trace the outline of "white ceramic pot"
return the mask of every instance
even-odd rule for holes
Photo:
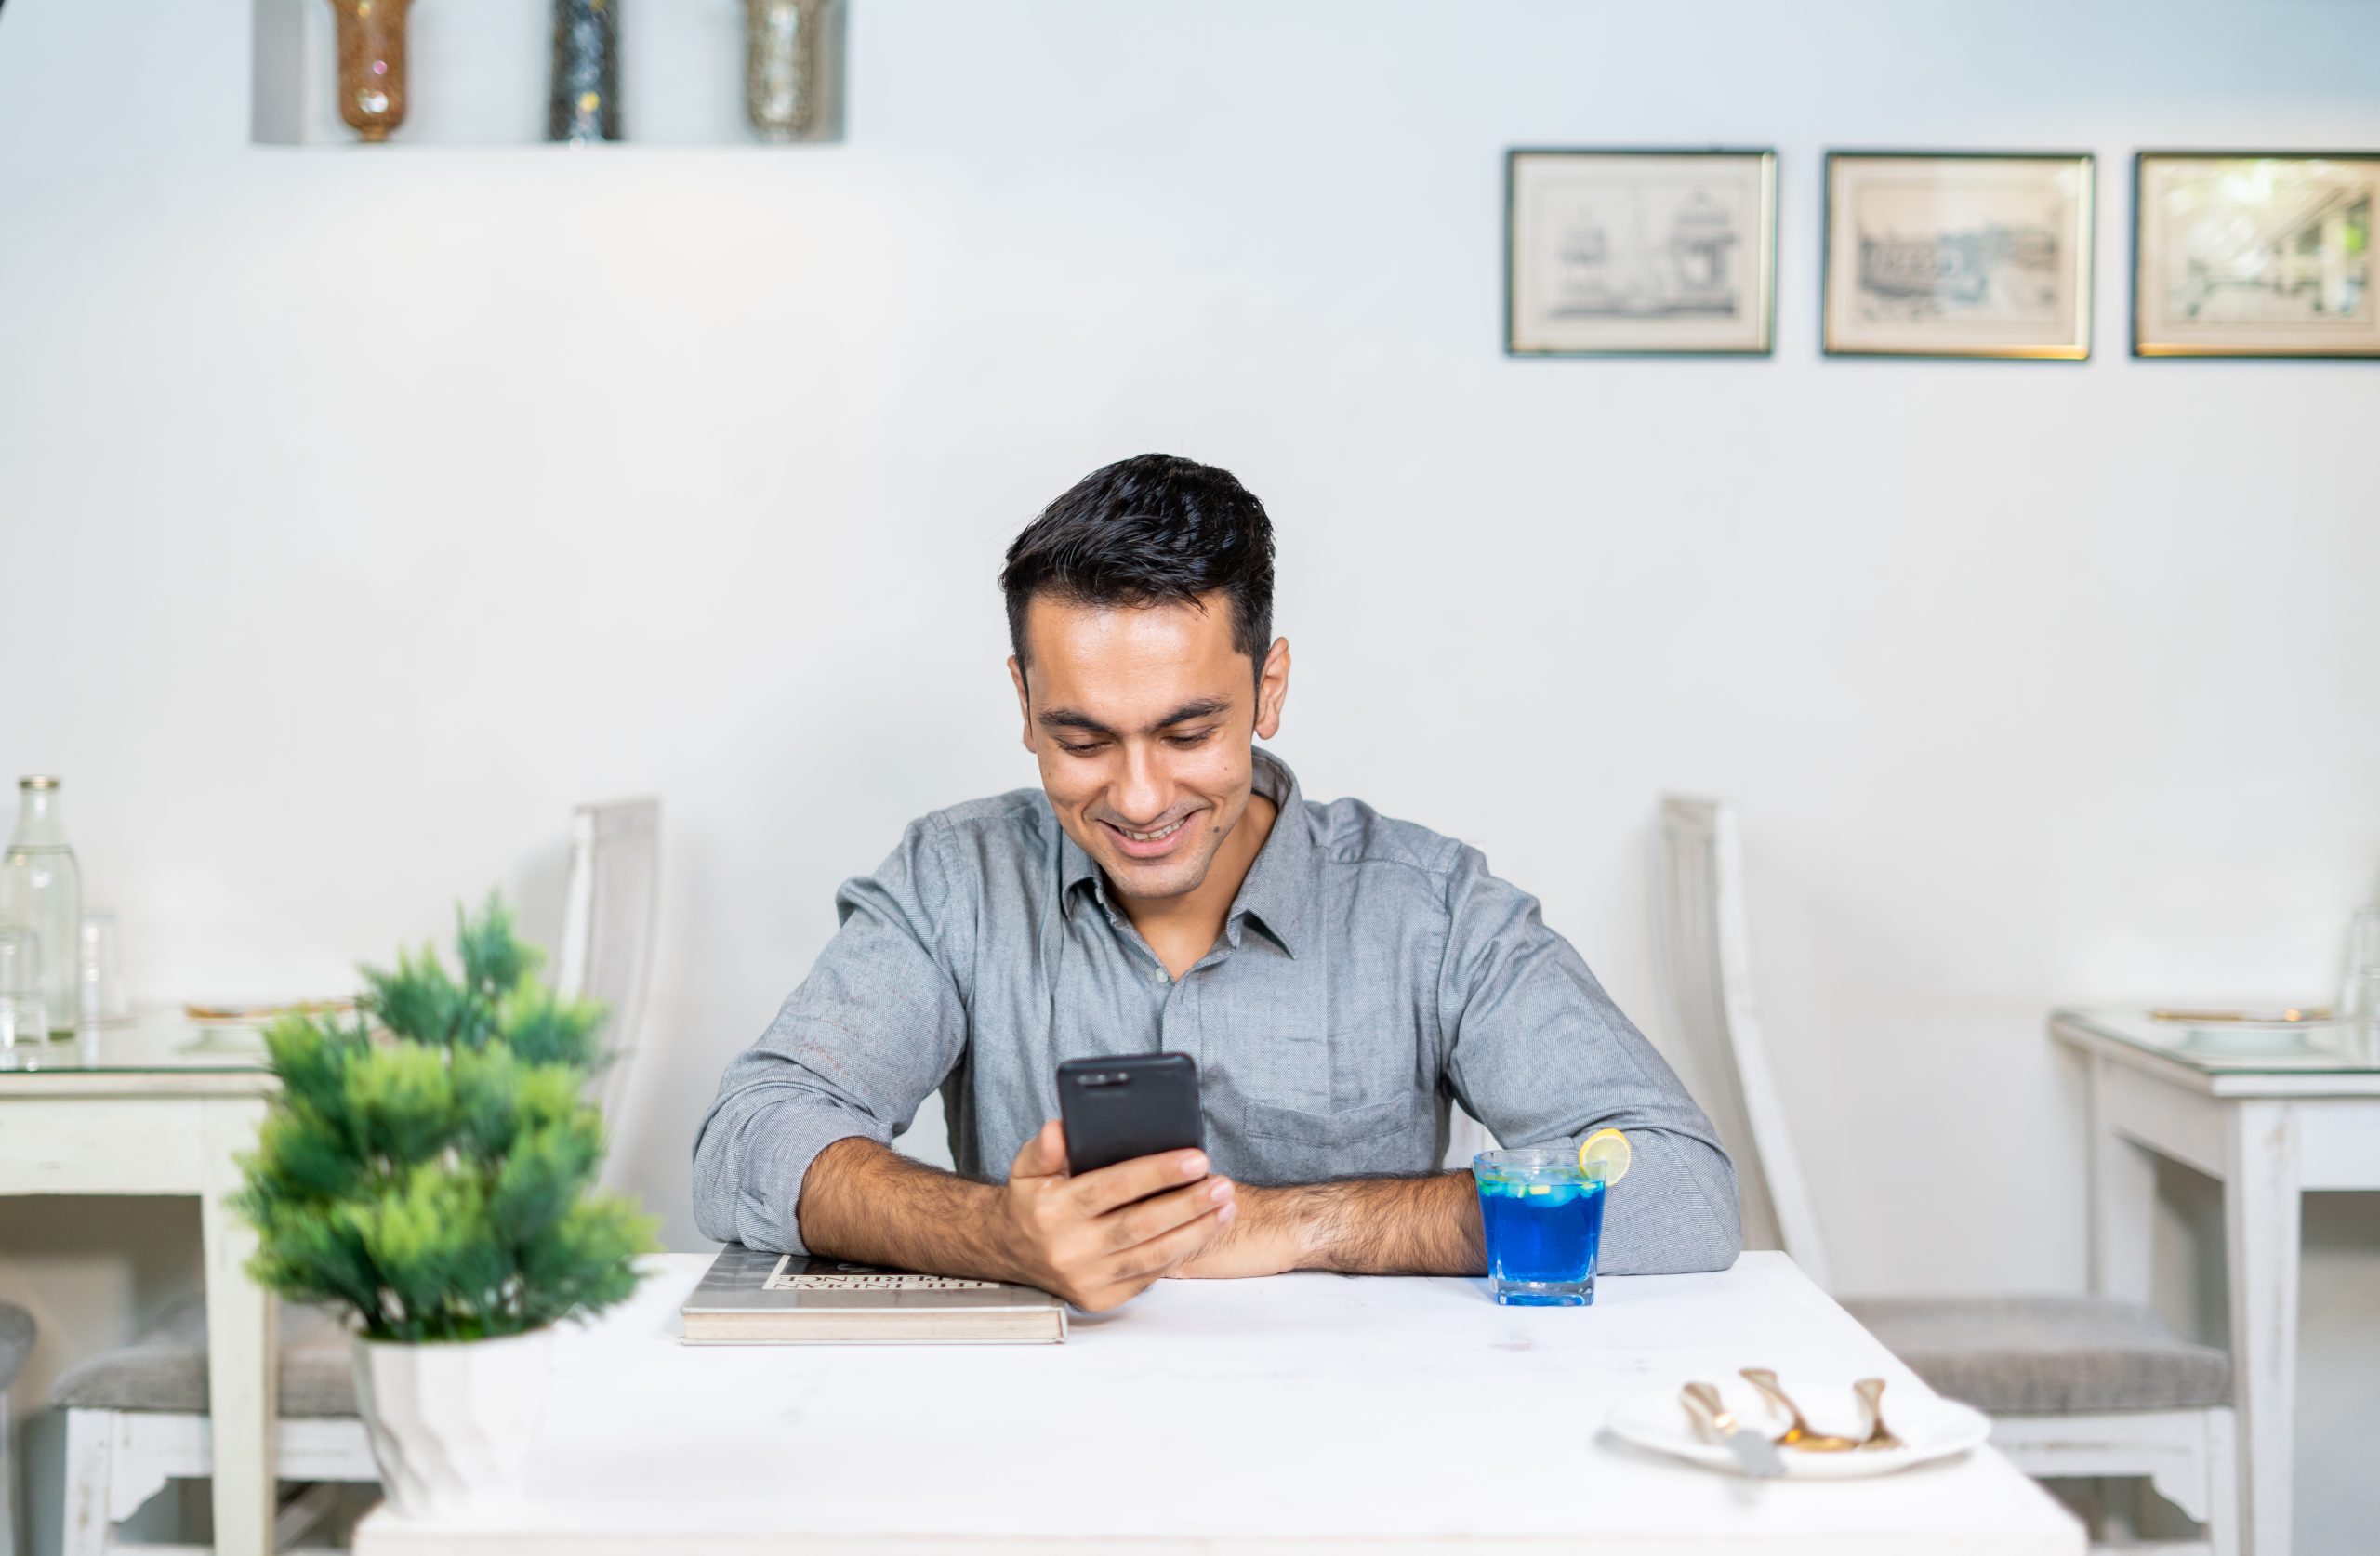
[[[526,1454],[547,1403],[553,1358],[554,1331],[549,1327],[522,1335],[470,1342],[403,1343],[354,1338],[353,1358],[359,1406],[390,1506],[402,1518],[439,1519],[479,1507],[517,1488]]]

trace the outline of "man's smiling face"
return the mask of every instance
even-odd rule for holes
[[[1164,899],[1197,891],[1248,811],[1252,783],[1252,738],[1276,732],[1288,680],[1287,643],[1274,643],[1262,679],[1233,640],[1232,602],[1218,592],[1192,604],[1110,607],[1069,604],[1045,596],[1032,600],[1025,619],[1026,664],[1010,661],[1025,719],[1025,744],[1037,757],[1045,791],[1065,832],[1102,867],[1114,890],[1126,898]]]

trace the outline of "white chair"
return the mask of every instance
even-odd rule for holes
[[[14,1451],[14,1430],[10,1393],[30,1353],[36,1336],[36,1325],[31,1314],[14,1304],[0,1301],[0,1556],[15,1556],[19,1547],[17,1468]]]
[[[101,1556],[117,1551],[194,1556],[202,1548],[118,1542],[115,1528],[174,1480],[205,1481],[212,1472],[210,1423],[206,1407],[206,1346],[203,1301],[193,1298],[171,1309],[159,1325],[132,1345],[95,1355],[62,1374],[52,1386],[51,1404],[66,1411],[66,1487],[61,1556]],[[300,1550],[328,1549],[298,1545],[330,1510],[332,1483],[374,1483],[377,1476],[356,1409],[348,1339],[334,1320],[319,1310],[285,1304],[281,1309],[276,1444],[277,1477],[300,1487],[284,1499],[276,1521],[275,1546]]]
[[[2175,1338],[2147,1309],[2096,1297],[1897,1298],[1845,1301],[1844,1307],[1938,1393],[1972,1403],[1994,1418],[1993,1444],[2035,1478],[2143,1479],[2206,1529],[2202,1542],[2153,1546],[2162,1555],[2235,1556],[2241,1549],[2241,1476],[2226,1354]],[[1675,1062],[1738,1166],[1747,1247],[1782,1247],[1822,1286],[1828,1271],[1814,1211],[1771,1077],[1751,992],[1738,823],[1726,801],[1668,796],[1662,805],[1659,922],[1663,968],[1675,1022]],[[2094,1549],[2144,1551],[2150,1546],[2100,1546]]]
[[[603,1033],[604,1063],[591,1080],[591,1090],[608,1120],[616,1122],[628,1096],[649,979],[658,916],[659,877],[659,800],[651,797],[578,806],[574,811],[572,854],[562,946],[555,971],[556,992],[570,997],[593,997],[610,1010]],[[608,1179],[616,1155],[605,1166]]]
[[[206,1352],[203,1305],[194,1300],[178,1306],[137,1343],[95,1356],[64,1373],[52,1387],[51,1403],[68,1412],[64,1556],[105,1556],[113,1551],[156,1556],[199,1549],[118,1542],[115,1528],[172,1480],[205,1480],[212,1470],[205,1386]],[[562,937],[554,970],[558,993],[602,999],[611,1009],[602,1038],[607,1062],[589,1081],[590,1096],[613,1117],[627,1093],[654,943],[658,884],[658,800],[640,798],[575,808]],[[300,1545],[334,1508],[331,1486],[378,1479],[357,1411],[347,1336],[322,1312],[285,1304],[282,1308],[275,1462],[279,1480],[299,1487],[284,1501],[276,1524],[276,1545],[299,1551],[328,1549]],[[0,1325],[0,1360],[6,1360],[6,1330]]]

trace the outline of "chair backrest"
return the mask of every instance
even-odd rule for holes
[[[563,928],[555,978],[558,994],[601,1000],[610,1010],[601,1038],[608,1061],[590,1081],[590,1092],[615,1124],[628,1088],[650,973],[657,916],[659,879],[658,799],[643,798],[576,806],[573,818],[572,851]]]
[[[1744,920],[1739,837],[1735,811],[1726,801],[1671,796],[1662,799],[1659,889],[1661,958],[1674,1024],[1675,1060],[1737,1166],[1746,1247],[1784,1249],[1821,1288],[1828,1285],[1827,1262],[1811,1203],[1771,1075],[1752,1000]]]

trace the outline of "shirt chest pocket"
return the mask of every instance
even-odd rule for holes
[[[1338,1112],[1316,1112],[1256,1101],[1246,1105],[1246,1130],[1251,1138],[1289,1145],[1312,1145],[1333,1151],[1359,1147],[1409,1127],[1419,1111],[1414,1098],[1399,1099]]]
[[[1435,1166],[1435,1118],[1427,1100],[1417,1094],[1345,1110],[1322,1113],[1250,1101],[1245,1107],[1243,1130],[1264,1166],[1263,1177],[1275,1182],[1309,1182],[1347,1176],[1424,1171]]]
[[[1386,989],[1374,989],[1356,999],[1331,998],[1326,1013],[1317,1000],[1300,1020],[1296,1011],[1250,1011],[1229,1057],[1236,1082],[1247,1101],[1250,1134],[1265,1139],[1313,1139],[1347,1145],[1385,1128],[1398,1108],[1408,1108],[1416,1094],[1434,1090],[1435,1079],[1421,1062],[1414,1012]]]
[[[1269,997],[1236,1001],[1229,1060],[1232,1088],[1238,1092],[1231,1116],[1251,1154],[1240,1172],[1255,1182],[1307,1182],[1352,1174],[1424,1171],[1435,1164],[1436,1080],[1421,1059],[1420,1016],[1409,994],[1392,977],[1342,977],[1334,965],[1331,978],[1263,991]]]
[[[1431,1167],[1435,1134],[1435,1086],[1421,1073],[1412,1012],[1396,999],[1376,997],[1352,1001],[1332,1012],[1327,1041],[1300,1086],[1275,1089],[1267,1099],[1250,1098],[1245,1108],[1245,1131],[1269,1159],[1305,1180],[1368,1173],[1420,1171]]]

